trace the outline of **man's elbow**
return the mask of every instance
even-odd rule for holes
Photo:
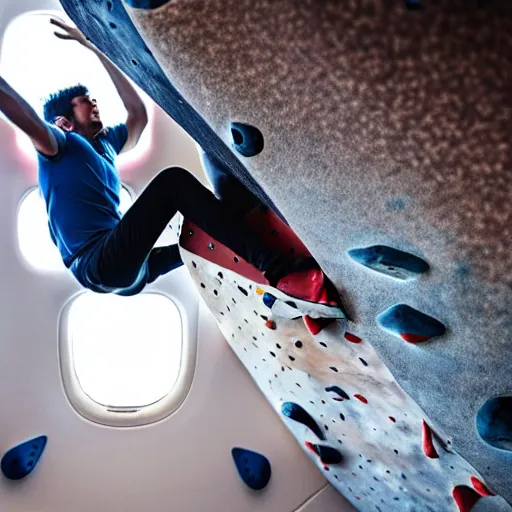
[[[145,128],[148,122],[148,116],[146,108],[142,101],[137,105],[128,110],[128,119],[132,118],[135,124],[141,128],[141,130]]]

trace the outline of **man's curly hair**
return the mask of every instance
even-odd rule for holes
[[[44,105],[44,118],[48,123],[53,123],[57,117],[63,116],[69,119],[72,117],[73,110],[72,99],[79,96],[89,95],[89,90],[84,86],[80,84],[63,89],[49,96]]]

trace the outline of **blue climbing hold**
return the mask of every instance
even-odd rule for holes
[[[291,402],[286,402],[282,404],[281,410],[283,415],[306,426],[311,429],[316,436],[321,440],[325,440],[325,436],[323,432],[313,418],[309,414],[308,412],[299,405],[295,403]]]
[[[233,147],[242,155],[246,157],[251,157],[260,153],[263,149],[264,145],[264,141],[262,133],[256,128],[246,124],[236,122],[231,124],[231,132],[233,139]]]
[[[232,456],[239,475],[245,484],[249,487],[255,490],[262,490],[268,483],[271,476],[271,467],[270,463],[266,457],[256,452],[242,448],[236,447],[232,449]]]
[[[265,292],[263,296],[263,302],[265,305],[266,306],[271,309],[274,304],[277,298],[267,292]]]
[[[392,307],[380,314],[377,318],[378,324],[384,329],[410,343],[417,343],[426,341],[436,336],[440,336],[444,334],[446,330],[445,326],[438,320],[404,304],[399,304]]]
[[[144,9],[148,10],[155,9],[162,6],[170,0],[124,0],[127,5],[134,8]]]
[[[501,396],[487,400],[479,410],[476,417],[476,425],[478,433],[484,442],[495,448],[512,452],[512,396]]]
[[[313,452],[317,454],[322,462],[322,463],[330,465],[331,464],[337,464],[342,461],[342,457],[341,453],[337,450],[329,446],[325,445],[319,445],[308,442],[305,442],[306,446]]]
[[[348,251],[348,255],[357,262],[373,270],[390,276],[398,279],[405,280],[415,277],[428,271],[429,267],[428,263],[416,256],[411,254],[388,246],[379,245],[369,247],[352,249]]]
[[[0,465],[2,472],[6,478],[13,480],[20,480],[30,474],[37,464],[42,454],[47,442],[47,436],[41,436],[25,442],[9,450],[3,457]]]

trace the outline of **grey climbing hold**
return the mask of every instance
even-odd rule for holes
[[[479,410],[476,417],[476,426],[479,435],[485,443],[495,448],[512,452],[512,396],[501,396],[488,399]]]
[[[377,323],[384,329],[396,336],[410,343],[417,343],[426,341],[434,337],[443,335],[446,330],[445,326],[438,320],[423,313],[405,304],[398,304],[386,310],[377,317]]]
[[[428,263],[422,259],[412,254],[384,245],[377,245],[368,247],[352,249],[348,251],[348,255],[357,262],[373,270],[387,275],[396,279],[405,280],[413,278],[428,271],[429,267]]]

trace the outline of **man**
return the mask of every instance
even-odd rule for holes
[[[122,218],[118,212],[120,183],[115,166],[115,156],[135,147],[147,123],[147,114],[143,103],[130,83],[116,67],[90,43],[80,31],[52,18],[51,23],[65,32],[55,34],[58,38],[76,41],[96,54],[107,70],[127,111],[126,123],[104,129],[96,101],[90,98],[87,89],[80,85],[63,90],[50,96],[44,107],[44,121],[40,119],[31,107],[0,77],[0,110],[29,136],[38,152],[39,183],[46,202],[51,237],[58,248],[65,264],[83,286],[98,293],[137,294],[149,283],[183,264],[176,244],[161,248],[154,248],[154,244],[177,211],[262,271],[272,286],[277,286],[280,279],[291,272],[305,283],[318,280],[319,268],[313,269],[311,260],[290,263],[271,251],[219,200],[186,170],[177,167],[165,169],[156,176]]]

